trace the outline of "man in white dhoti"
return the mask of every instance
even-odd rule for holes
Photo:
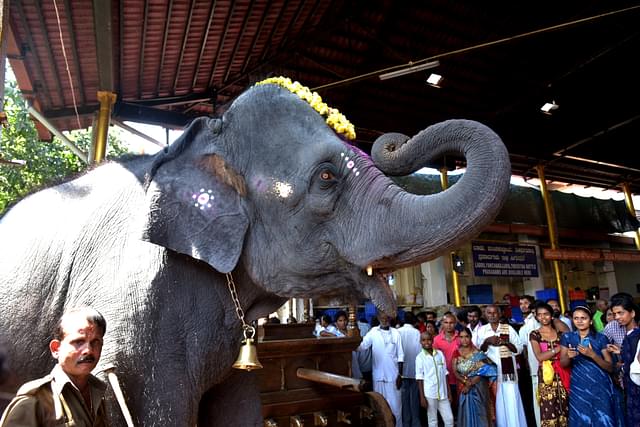
[[[478,341],[482,343],[480,349],[497,365],[498,369],[496,403],[496,427],[527,427],[526,419],[519,390],[515,356],[521,352],[523,347],[517,332],[507,323],[500,323],[501,309],[495,305],[486,306],[485,314],[489,323],[481,327],[478,333]]]
[[[523,346],[521,372],[522,376],[527,375],[531,378],[531,384],[530,391],[527,395],[522,391],[521,396],[525,401],[523,406],[527,405],[526,399],[530,398],[534,413],[536,426],[540,427],[541,423],[540,418],[540,406],[536,397],[538,388],[538,373],[539,363],[533,351],[529,337],[531,332],[539,328],[540,325],[535,316],[536,303],[531,301],[532,297],[526,295],[520,298],[520,306],[524,316],[524,323],[518,332],[520,340]],[[519,377],[521,388],[524,378]],[[526,304],[526,312],[523,308],[523,304]]]
[[[402,427],[402,413],[400,387],[401,385],[401,375],[404,358],[404,354],[402,346],[400,333],[394,328],[390,328],[389,317],[385,314],[378,311],[378,318],[380,325],[371,329],[363,339],[357,351],[372,348],[372,374],[374,391],[382,394],[388,403],[396,421],[396,427]]]
[[[420,397],[418,385],[416,379],[416,373],[415,364],[416,358],[422,349],[420,342],[420,331],[414,327],[418,323],[412,312],[405,312],[404,325],[397,330],[400,333],[405,362],[403,364],[401,393],[403,427],[420,427]]]

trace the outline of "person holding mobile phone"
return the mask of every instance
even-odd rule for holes
[[[631,365],[636,357],[637,350],[640,339],[640,328],[638,328],[638,318],[640,311],[629,294],[621,293],[613,296],[611,300],[611,306],[615,319],[625,330],[625,336],[622,345],[619,349],[620,358],[622,363],[622,379],[624,386],[626,417],[627,427],[636,427],[640,426],[640,386],[634,383],[630,378]]]
[[[571,368],[568,424],[572,427],[584,427],[597,425],[619,427],[624,427],[621,396],[614,385],[609,374],[613,369],[611,356],[607,349],[608,339],[603,335],[594,331],[591,311],[587,307],[579,306],[574,308],[572,316],[575,330],[563,334],[560,340],[560,363],[563,368]]]

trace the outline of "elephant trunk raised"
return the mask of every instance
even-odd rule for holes
[[[122,386],[138,424],[148,426],[263,425],[255,375],[231,371],[241,339],[241,324],[232,305],[226,273],[233,274],[240,303],[249,322],[275,311],[286,298],[328,296],[367,298],[388,313],[396,312],[392,290],[379,274],[370,277],[362,271],[368,264],[385,271],[431,259],[473,237],[490,222],[507,194],[510,174],[508,156],[497,135],[476,122],[450,121],[435,125],[411,139],[396,135],[383,136],[374,148],[374,161],[338,137],[318,109],[288,89],[271,84],[252,87],[237,99],[221,118],[195,120],[178,141],[153,157],[141,156],[103,165],[80,177],[25,198],[0,219],[0,342],[5,338],[16,379],[24,381],[46,374],[53,365],[47,342],[61,314],[70,307],[91,305],[108,319],[101,364],[114,363],[123,374]],[[462,153],[468,160],[467,174],[449,190],[432,196],[419,196],[405,192],[384,175],[408,174],[445,153]]]
[[[373,242],[367,241],[366,245],[353,249],[359,265],[369,265],[382,270],[412,265],[432,259],[456,247],[480,233],[495,217],[507,195],[510,179],[510,164],[508,154],[499,137],[489,128],[477,122],[466,120],[450,120],[430,126],[410,139],[402,134],[385,134],[378,138],[372,149],[372,157],[376,167],[388,176],[403,176],[414,172],[446,154],[463,154],[467,161],[467,170],[457,183],[443,192],[431,195],[417,195],[406,192],[382,175],[375,175],[370,184],[378,189],[377,194],[367,204],[370,208],[366,215],[375,217],[367,222],[378,225]],[[369,172],[376,174],[375,168]]]

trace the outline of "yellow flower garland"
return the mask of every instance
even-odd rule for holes
[[[328,106],[322,99],[318,93],[312,92],[308,87],[304,86],[297,81],[293,82],[290,78],[284,77],[272,77],[256,83],[255,85],[275,84],[284,88],[295,94],[305,101],[321,115],[326,118],[326,123],[337,132],[343,135],[350,140],[354,140],[356,136],[354,127],[345,116],[336,109]]]

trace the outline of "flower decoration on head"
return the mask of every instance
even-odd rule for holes
[[[290,78],[284,77],[272,77],[259,82],[254,85],[259,85],[272,84],[280,86],[295,94],[305,101],[321,115],[325,118],[327,124],[338,133],[343,135],[348,139],[353,141],[356,137],[355,130],[353,124],[341,113],[337,109],[329,107],[322,99],[318,93],[311,91],[308,87],[304,86],[297,81],[293,82]]]

